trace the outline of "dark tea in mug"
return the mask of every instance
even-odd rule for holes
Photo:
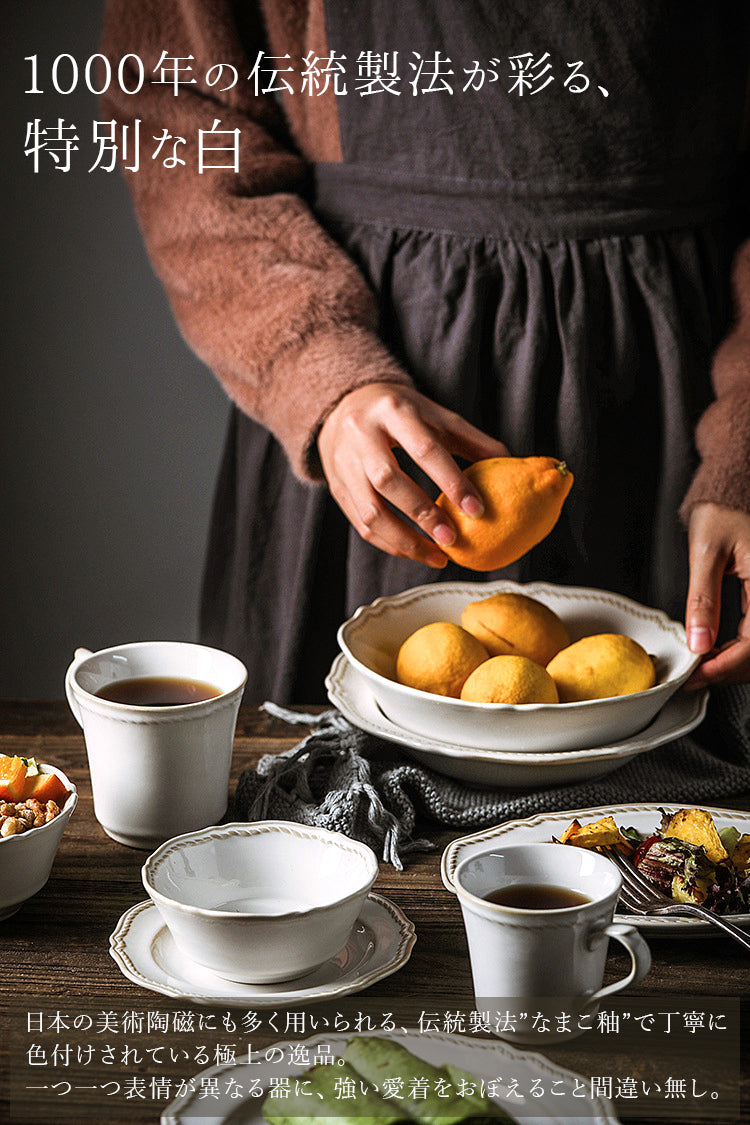
[[[221,690],[215,686],[206,682],[179,677],[159,676],[146,676],[122,679],[113,681],[96,692],[97,697],[112,702],[136,706],[158,707],[165,706],[177,706],[204,701],[215,698],[222,694]]]
[[[566,887],[547,884],[512,884],[489,892],[483,896],[486,901],[496,904],[525,910],[551,910],[583,905],[591,901],[586,895]]]

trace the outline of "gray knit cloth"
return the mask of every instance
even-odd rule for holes
[[[266,712],[287,722],[312,727],[312,732],[290,751],[261,758],[257,770],[245,770],[238,781],[233,814],[237,820],[283,819],[333,829],[366,843],[400,871],[405,854],[433,847],[430,841],[413,836],[419,818],[425,831],[430,823],[467,831],[542,812],[631,802],[714,803],[737,793],[750,793],[750,684],[712,688],[705,721],[687,736],[636,757],[601,779],[543,788],[505,790],[471,787],[413,762],[401,748],[354,728],[336,709],[315,715],[291,711],[266,702]]]

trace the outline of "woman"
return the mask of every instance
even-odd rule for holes
[[[744,602],[750,570],[750,248],[736,257],[737,324],[716,351],[731,322],[730,269],[744,232],[739,208],[750,19],[743,7],[563,0],[527,6],[468,4],[261,0],[259,7],[201,0],[110,0],[102,49],[116,62],[130,52],[145,64],[146,81],[136,96],[111,86],[105,110],[147,140],[165,137],[160,153],[142,152],[140,169],[127,175],[148,248],[185,336],[222,382],[235,405],[217,493],[204,587],[203,638],[239,654],[249,665],[248,698],[316,701],[335,647],[335,628],[359,603],[423,582],[461,575],[441,552],[454,530],[430,499],[442,488],[477,517],[482,505],[455,462],[505,453],[554,455],[571,464],[576,481],[554,533],[502,576],[604,587],[685,616],[691,648],[706,655],[693,684],[750,678],[750,628],[738,612],[731,620],[729,645],[716,655],[723,574],[738,574]]]

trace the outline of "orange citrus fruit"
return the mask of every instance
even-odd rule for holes
[[[466,515],[441,492],[435,503],[447,512],[456,527],[457,537],[453,546],[440,547],[450,559],[463,566],[479,571],[487,571],[505,567],[525,554],[551,531],[558,519],[564,502],[573,483],[573,476],[565,463],[549,457],[499,457],[479,461],[468,467],[465,474],[474,485],[484,502],[485,510],[481,518],[472,518]]]
[[[553,704],[559,702],[555,682],[545,669],[527,657],[510,655],[500,655],[489,659],[475,669],[467,678],[462,688],[460,698],[466,701],[491,703],[520,704],[538,703]]]
[[[461,625],[481,641],[491,656],[502,655],[523,655],[545,667],[556,653],[571,643],[566,626],[549,607],[529,596],[510,591],[502,591],[491,596],[468,604],[462,614]]]
[[[655,684],[655,672],[653,659],[638,642],[624,635],[607,633],[587,636],[561,650],[547,665],[547,670],[556,683],[561,702],[575,702],[624,695],[646,690]]]
[[[458,625],[446,622],[433,622],[420,628],[403,642],[398,652],[396,670],[397,680],[406,686],[433,693],[457,698],[466,679],[475,668],[488,658],[488,653],[482,644],[471,634]]]

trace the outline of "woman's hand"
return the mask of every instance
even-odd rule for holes
[[[434,567],[445,567],[448,558],[437,547],[453,543],[456,531],[448,517],[399,466],[392,450],[398,447],[405,451],[449,498],[471,516],[479,517],[484,509],[480,497],[453,460],[452,453],[471,461],[508,454],[506,447],[469,424],[458,415],[439,406],[410,387],[385,382],[367,384],[348,393],[324,421],[317,442],[323,469],[334,498],[363,539],[390,554],[414,559]],[[429,538],[425,538],[389,508],[388,503],[415,522]]]
[[[750,682],[750,623],[748,609],[750,602],[750,514],[709,503],[702,503],[695,506],[689,519],[689,548],[690,578],[686,612],[686,628],[689,646],[694,653],[706,654],[704,659],[687,682],[687,688],[697,688],[722,683]],[[736,575],[742,586],[742,616],[737,636],[716,650],[715,645],[719,626],[722,578],[726,574]]]

